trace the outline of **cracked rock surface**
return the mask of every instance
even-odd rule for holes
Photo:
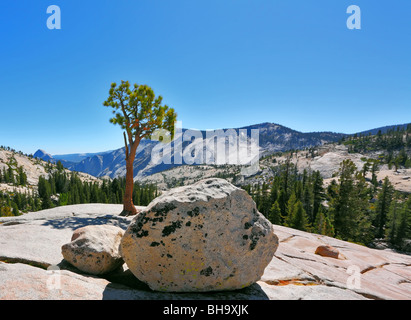
[[[397,253],[387,250],[378,250],[321,235],[313,234],[281,226],[274,225],[274,229],[279,238],[279,247],[273,259],[266,269],[262,279],[267,284],[277,281],[275,288],[271,287],[271,293],[270,297],[281,296],[281,290],[285,287],[289,288],[290,286],[281,285],[281,281],[300,286],[309,287],[315,291],[317,286],[339,291],[338,295],[331,293],[329,297],[336,300],[343,289],[346,293],[350,292],[351,297],[371,299],[411,299],[411,256]],[[339,251],[339,258],[325,257],[315,254],[316,248],[322,245],[331,246]],[[310,298],[304,294],[303,299]]]
[[[78,205],[56,208],[12,218],[0,218],[0,299],[90,299],[94,300],[107,299],[172,299],[233,300],[266,299],[277,300],[302,299],[323,300],[327,299],[340,300],[389,299],[411,300],[411,256],[384,250],[373,249],[324,236],[309,233],[281,226],[274,225],[274,231],[280,240],[277,250],[258,281],[245,289],[217,292],[191,293],[169,293],[152,291],[146,284],[138,280],[125,264],[114,272],[103,276],[90,276],[71,266],[61,256],[61,246],[69,241],[74,230],[85,225],[107,224],[114,225],[126,230],[132,220],[128,217],[119,217],[122,205],[96,205]],[[330,245],[339,251],[338,259],[320,256],[314,252],[319,245]]]

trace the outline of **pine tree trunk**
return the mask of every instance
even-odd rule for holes
[[[130,151],[126,159],[126,181],[124,197],[123,202],[123,212],[119,215],[123,216],[136,215],[138,212],[133,203],[133,198],[134,178],[133,165],[136,153],[136,150],[140,141],[136,142],[130,147]]]

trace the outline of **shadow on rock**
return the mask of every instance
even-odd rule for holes
[[[255,283],[248,287],[243,289],[232,291],[222,291],[198,293],[194,292],[190,293],[183,293],[161,292],[151,290],[143,283],[144,288],[139,289],[135,288],[131,288],[125,285],[116,283],[109,283],[106,287],[103,293],[102,300],[270,300],[262,289],[259,284]]]
[[[104,289],[102,297],[103,300],[270,300],[259,284],[255,283],[245,288],[231,291],[199,292],[183,293],[161,292],[151,290],[146,283],[141,281],[124,265],[114,271],[104,275],[98,276],[87,274],[79,270],[63,259],[57,266],[62,270],[66,270],[88,277],[105,279],[110,282]]]
[[[75,229],[90,225],[108,225],[106,224],[117,226],[125,230],[126,230],[129,224],[130,224],[130,220],[126,218],[118,216],[112,215],[104,215],[106,216],[90,217],[74,217],[59,219],[49,220],[45,221],[42,225],[46,226],[50,226],[57,229],[70,229],[75,230]]]

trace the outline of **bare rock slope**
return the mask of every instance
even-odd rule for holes
[[[0,191],[14,192],[15,191],[22,193],[30,193],[37,190],[37,186],[40,176],[48,178],[51,171],[47,168],[49,164],[45,161],[24,155],[20,153],[3,149],[0,148],[0,171],[6,170],[10,167],[15,175],[17,171],[17,168],[22,167],[27,177],[27,185],[18,187],[11,184],[4,183],[0,183]],[[82,181],[91,182],[101,181],[87,173],[79,172],[77,174]],[[69,174],[71,171],[65,169],[65,172]]]
[[[46,299],[89,299],[93,300],[108,299],[214,299],[239,299],[243,300],[254,299],[314,299],[353,300],[374,299],[411,299],[411,257],[390,251],[373,249],[323,236],[274,225],[274,231],[279,239],[279,246],[259,281],[245,289],[219,292],[191,293],[166,293],[153,291],[135,277],[125,265],[114,272],[104,276],[90,276],[71,266],[64,260],[61,251],[61,246],[69,241],[75,229],[88,225],[113,225],[126,230],[133,218],[117,216],[121,211],[121,205],[92,204],[94,205],[76,205],[51,209],[12,218],[0,218],[0,299],[25,299],[29,300]],[[330,245],[339,251],[339,258],[325,257],[315,254],[316,248],[321,245]]]

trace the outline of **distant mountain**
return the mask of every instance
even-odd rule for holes
[[[100,155],[111,152],[114,150],[109,150],[111,151],[107,151],[95,153],[79,153],[69,154],[57,155],[53,155],[52,158],[56,160],[63,160],[69,162],[76,163],[80,162],[85,159],[96,155]]]
[[[21,194],[26,194],[30,195],[37,190],[40,176],[48,178],[53,171],[46,161],[54,162],[52,156],[43,150],[38,150],[33,157],[27,155],[22,152],[8,148],[8,149],[0,147],[0,171],[6,170],[10,168],[12,170],[14,178],[13,177],[14,182],[8,181],[0,181],[0,195],[4,191],[12,193],[17,192]],[[97,181],[96,177],[90,175],[82,172],[77,175],[83,181],[92,182]],[[26,177],[26,184],[22,185],[20,183],[20,179],[16,178],[20,176],[19,169],[21,167]],[[37,160],[44,157],[45,161],[39,161]],[[69,173],[68,169],[66,172]]]
[[[390,130],[397,130],[397,128],[404,129],[406,129],[408,125],[410,125],[411,123],[407,123],[403,124],[395,125],[385,126],[369,130],[363,131],[356,134],[358,134],[367,135],[371,133],[371,135],[376,135],[380,130],[382,134],[383,134]]]
[[[34,158],[38,158],[43,160],[46,161],[51,161],[53,159],[52,155],[49,154],[43,150],[40,149],[36,151],[33,156]]]
[[[264,123],[233,129],[238,135],[241,129],[247,130],[247,138],[250,144],[257,144],[251,137],[251,129],[259,129],[259,155],[263,156],[278,152],[296,149],[303,149],[338,141],[349,134],[329,132],[311,132],[305,133],[294,130],[278,124],[265,122]],[[125,147],[114,150],[97,153],[89,153],[52,156],[41,149],[37,151],[34,156],[47,161],[56,162],[60,160],[67,169],[75,171],[84,172],[97,177],[107,176],[112,178],[126,175],[125,158]],[[136,158],[134,164],[134,171],[135,179],[140,179],[152,174],[160,172],[177,166],[186,164],[183,160],[181,164],[174,164],[174,160],[171,164],[156,164],[151,161],[152,149],[160,143],[158,141],[142,140],[138,148]],[[364,131],[361,134],[375,134],[380,130],[383,132],[397,127],[397,125],[383,127]],[[185,140],[183,143],[183,151],[191,143],[189,150],[190,153],[194,147],[205,149],[204,144],[200,146]],[[170,158],[174,159],[173,147],[171,149]],[[206,131],[201,131],[202,137],[206,138]],[[187,129],[183,129],[182,134],[184,135]],[[399,127],[405,127],[408,124],[404,124]],[[208,143],[213,138],[209,138]],[[240,158],[245,155],[239,155]],[[226,154],[228,149],[226,146]]]
[[[251,129],[259,129],[259,148],[260,156],[269,154],[280,151],[284,151],[292,149],[302,149],[340,140],[346,134],[327,132],[320,132],[302,133],[280,125],[271,123],[263,123],[234,129],[238,135],[240,129],[246,130],[248,143],[257,143],[251,139]],[[112,178],[125,175],[126,171],[125,164],[125,154],[124,147],[116,150],[92,154],[75,154],[51,156],[40,149],[37,153],[38,157],[44,159],[43,156],[49,160],[55,162],[59,159],[67,169],[87,173],[97,177],[107,176]],[[144,177],[180,165],[173,162],[169,164],[162,163],[160,164],[154,164],[151,160],[152,149],[160,142],[148,140],[142,140],[138,148],[136,158],[134,164],[134,173],[136,180]],[[184,148],[191,143],[187,141],[183,143],[183,150],[187,150]],[[174,159],[173,147],[171,150],[170,158]],[[201,131],[203,138],[206,139],[206,131]],[[182,135],[188,130],[183,128]],[[186,164],[183,159],[181,165]],[[211,141],[211,138],[206,141]]]
[[[259,144],[264,154],[295,149],[302,149],[324,144],[324,143],[335,142],[347,135],[342,133],[326,132],[313,132],[305,133],[297,131],[281,125],[267,122],[267,123],[258,124],[239,128],[240,129],[259,129]]]

